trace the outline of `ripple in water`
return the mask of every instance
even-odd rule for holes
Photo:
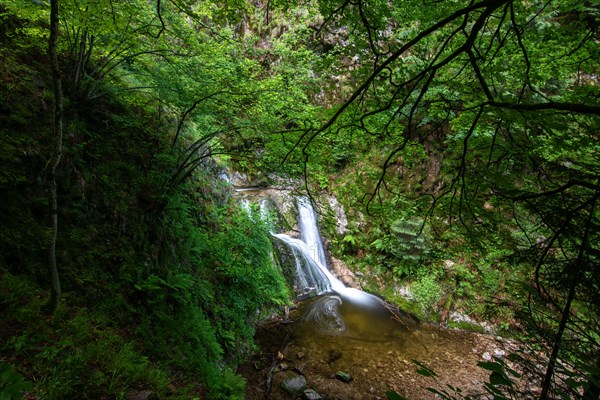
[[[313,328],[316,332],[327,335],[342,335],[346,332],[347,328],[343,318],[340,312],[340,306],[342,303],[342,299],[336,295],[325,295],[311,302],[304,315],[305,322]]]

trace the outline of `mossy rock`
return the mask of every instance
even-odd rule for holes
[[[281,388],[290,395],[297,396],[304,392],[307,388],[307,383],[305,378],[301,375],[296,375],[291,377],[284,380],[281,384]]]
[[[337,371],[335,374],[335,378],[341,381],[346,383],[350,383],[353,379],[353,378],[350,374],[343,371]]]

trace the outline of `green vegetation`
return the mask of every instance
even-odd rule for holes
[[[147,389],[159,398],[242,398],[244,385],[234,368],[253,350],[253,321],[290,300],[284,277],[272,261],[268,227],[242,210],[219,175],[224,167],[243,172],[256,182],[268,183],[271,178],[304,178],[303,189],[312,195],[335,194],[348,216],[347,231],[337,232],[333,212],[324,224],[331,252],[364,276],[364,286],[426,319],[457,327],[466,323],[450,318],[454,311],[494,323],[500,330],[531,342],[548,356],[541,378],[542,399],[554,394],[597,398],[600,392],[599,281],[600,118],[599,47],[600,8],[592,2],[484,0],[477,2],[358,1],[268,2],[231,1],[9,0],[0,3],[0,324],[0,398],[18,398],[23,390],[43,398],[121,398]]]
[[[225,149],[216,132],[244,130],[255,111],[249,101],[265,101],[246,85],[253,79],[253,62],[234,58],[228,41],[197,36],[182,55],[170,46],[177,40],[190,40],[193,27],[183,23],[184,15],[163,10],[163,18],[173,24],[162,34],[147,3],[61,3],[62,24],[59,50],[65,103],[62,154],[56,168],[58,226],[55,258],[61,285],[50,304],[46,250],[55,227],[47,222],[54,210],[48,208],[49,161],[54,137],[49,65],[44,62],[47,7],[28,1],[2,4],[2,47],[1,150],[2,154],[0,264],[2,398],[18,398],[21,390],[31,390],[41,398],[124,398],[138,391],[148,391],[161,398],[243,398],[243,379],[234,373],[237,364],[253,349],[253,323],[264,311],[287,304],[289,295],[282,273],[273,265],[268,227],[252,220],[231,197],[231,188],[218,177],[220,170],[210,157]],[[216,69],[201,59],[225,66],[221,78],[193,65]],[[233,113],[236,104],[246,103],[247,116],[239,122],[240,112]],[[277,82],[251,82],[271,87],[263,92],[277,94]],[[227,108],[215,97],[230,91],[226,99],[234,103]],[[214,93],[210,106],[197,99],[209,97],[199,89]],[[245,150],[228,154],[243,157]],[[119,9],[102,15],[113,5]],[[152,92],[136,86],[155,87]]]

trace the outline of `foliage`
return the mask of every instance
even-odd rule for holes
[[[21,398],[23,392],[30,391],[33,387],[32,383],[28,381],[8,364],[0,364],[0,399],[5,400],[17,399]]]
[[[243,380],[233,372],[236,366],[253,347],[253,323],[260,308],[284,305],[289,295],[279,269],[273,268],[268,228],[250,219],[231,198],[231,188],[218,178],[219,171],[211,157],[223,150],[240,157],[252,147],[242,140],[239,150],[235,141],[279,122],[264,105],[271,94],[284,89],[282,80],[255,79],[262,74],[254,60],[236,55],[244,46],[227,39],[233,32],[218,23],[217,8],[190,7],[184,14],[173,1],[157,12],[148,2],[62,2],[60,56],[66,89],[65,149],[58,175],[59,213],[58,261],[65,298],[51,318],[40,313],[47,281],[43,251],[48,241],[45,186],[51,119],[47,114],[48,68],[39,54],[48,11],[41,3],[12,1],[2,4],[2,64],[4,68],[0,114],[2,122],[0,154],[4,160],[0,175],[2,231],[0,235],[2,286],[2,358],[34,382],[33,392],[45,398],[125,398],[134,388],[149,389],[159,397],[243,398]],[[202,26],[211,16],[211,27]]]
[[[547,396],[558,354],[581,360],[597,359],[597,342],[587,337],[580,342],[578,332],[594,331],[598,320],[596,295],[591,301],[583,300],[598,290],[597,270],[598,182],[597,132],[600,112],[596,60],[598,53],[598,6],[576,2],[553,3],[500,1],[463,4],[447,2],[434,9],[409,1],[391,4],[361,3],[354,7],[324,0],[320,2],[326,28],[349,27],[352,33],[342,51],[361,49],[355,68],[347,74],[348,94],[316,127],[310,128],[293,145],[307,154],[307,163],[319,161],[319,151],[326,140],[352,138],[365,165],[347,167],[346,173],[358,176],[364,181],[353,186],[367,194],[366,211],[379,216],[406,201],[406,188],[413,195],[415,216],[426,219],[434,234],[460,233],[461,239],[451,244],[474,250],[481,261],[470,260],[468,268],[477,278],[458,279],[466,295],[476,293],[476,281],[482,277],[483,294],[500,303],[506,300],[506,271],[519,271],[515,278],[534,287],[539,305],[528,318],[538,327],[531,329],[553,348],[543,386]],[[437,160],[439,168],[428,168],[436,176],[411,187],[411,179],[403,176],[403,157],[414,157],[412,143],[423,145],[426,158]],[[492,265],[485,258],[495,247],[513,253],[513,262]],[[391,253],[398,248],[385,235],[372,242],[376,250]],[[528,307],[522,292],[509,300],[515,309]],[[584,311],[573,312],[573,305],[585,302]],[[583,346],[570,346],[565,334]],[[448,253],[436,245],[437,257]],[[458,221],[460,229],[444,227]],[[376,151],[380,157],[362,158]],[[380,168],[372,173],[377,162]]]
[[[426,258],[428,251],[427,237],[422,221],[414,220],[401,220],[399,219],[392,222],[389,227],[390,233],[379,238],[372,242],[371,245],[375,250],[383,254],[379,261],[383,264],[392,264],[394,274],[399,277],[406,275],[414,274],[416,270]],[[392,257],[391,261],[385,260]]]
[[[436,309],[442,297],[441,286],[435,274],[428,274],[423,276],[411,284],[410,289],[414,296],[416,301],[420,304],[423,309],[427,311]]]
[[[53,322],[39,315],[39,298],[24,301],[25,288],[42,296],[47,282],[44,251],[49,241],[47,186],[52,101],[46,52],[49,8],[41,1],[9,0],[0,4],[0,197],[0,268],[16,292],[2,291],[16,327],[3,333],[2,355],[49,397],[72,395],[68,385],[99,395],[123,396],[126,385],[151,382],[161,394],[172,372],[203,381],[202,395],[215,397],[242,396],[232,368],[251,347],[252,322],[261,307],[282,305],[288,297],[280,273],[271,266],[268,228],[252,220],[231,201],[228,187],[218,181],[215,158],[255,177],[261,170],[304,179],[305,189],[335,191],[356,223],[337,243],[339,251],[381,278],[410,280],[416,298],[443,313],[456,307],[509,324],[517,311],[531,333],[551,350],[547,376],[548,386],[559,358],[583,376],[588,393],[598,392],[598,225],[598,115],[598,5],[577,1],[547,2],[529,1],[437,2],[433,8],[413,0],[399,2],[271,1],[264,6],[247,1],[61,1],[59,58],[65,91],[65,149],[58,172],[60,231],[57,256],[68,303]],[[24,368],[11,353],[19,350],[39,356],[33,366]],[[47,350],[38,351],[32,344],[37,337],[33,327],[46,334]],[[103,376],[89,377],[83,365],[97,363]],[[48,364],[53,356],[62,361],[54,367]],[[97,359],[104,349],[111,354],[103,360]]]

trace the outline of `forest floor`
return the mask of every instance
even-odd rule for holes
[[[493,359],[494,355],[503,355],[515,350],[516,343],[490,335],[456,330],[447,330],[421,324],[416,329],[408,330],[401,340],[404,344],[385,342],[376,343],[341,337],[333,337],[328,344],[319,340],[307,342],[298,334],[298,323],[280,319],[273,319],[262,323],[258,328],[256,338],[260,350],[237,371],[247,380],[246,399],[295,399],[281,388],[282,381],[294,376],[303,375],[309,387],[328,400],[387,399],[386,392],[390,389],[411,400],[436,398],[427,388],[443,389],[452,393],[449,384],[462,390],[462,395],[470,395],[476,398],[484,393],[483,383],[488,381],[490,372],[477,366],[478,362]],[[417,373],[418,366],[412,360],[423,362],[437,375],[434,379]],[[348,372],[354,378],[351,382],[345,383],[335,378],[336,371]],[[295,317],[290,313],[291,321]]]

